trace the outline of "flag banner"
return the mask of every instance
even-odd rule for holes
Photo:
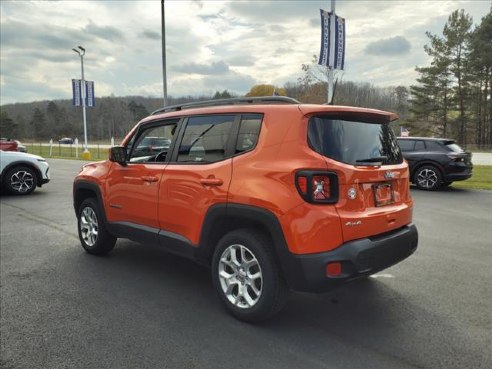
[[[95,96],[94,85],[94,81],[85,81],[86,86],[85,86],[86,106],[89,107],[95,107]]]
[[[81,104],[81,80],[73,79],[72,80],[73,102],[73,106],[80,106]]]
[[[410,131],[407,129],[403,127],[400,127],[400,136],[403,137],[409,137],[410,135]]]
[[[321,37],[321,46],[318,64],[326,66],[335,69],[344,70],[345,52],[345,19],[340,17],[333,13],[320,9],[322,34]]]

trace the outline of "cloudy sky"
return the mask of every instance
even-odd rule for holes
[[[71,78],[80,78],[80,59],[71,49],[79,45],[86,47],[85,72],[86,79],[95,81],[96,96],[125,95],[162,96],[162,73],[160,1],[21,1],[1,0],[0,104],[71,98]],[[168,91],[171,96],[210,94],[225,89],[243,95],[255,84],[266,83],[281,86],[288,81],[295,82],[301,74],[301,64],[310,62],[313,54],[318,54],[320,46],[320,7],[329,11],[330,1],[166,1],[166,24]],[[344,80],[369,82],[381,86],[413,84],[416,76],[413,68],[427,64],[429,60],[422,47],[427,43],[426,30],[440,35],[449,14],[456,9],[465,9],[477,24],[490,9],[491,1],[347,1],[337,0],[336,13],[346,19],[347,44]]]

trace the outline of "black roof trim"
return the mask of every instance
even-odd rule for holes
[[[167,106],[156,110],[150,115],[153,115],[166,112],[177,111],[194,108],[215,106],[234,105],[263,104],[302,104],[297,100],[289,97],[279,96],[264,96],[262,97],[245,97],[225,99],[220,99],[210,100]]]

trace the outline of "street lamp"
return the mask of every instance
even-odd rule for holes
[[[81,46],[78,46],[78,49],[74,48],[72,50],[77,53],[80,57],[81,61],[81,73],[82,77],[81,82],[81,96],[83,112],[84,135],[84,150],[83,159],[90,159],[90,153],[88,149],[87,136],[86,110],[86,105],[85,101],[86,95],[84,72],[83,55],[84,57],[86,49]]]

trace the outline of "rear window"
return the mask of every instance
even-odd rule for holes
[[[399,164],[403,162],[402,155],[393,132],[388,123],[382,123],[372,122],[334,117],[313,117],[309,120],[308,135],[308,140],[311,147],[317,152],[334,160],[353,165],[358,165],[363,161],[381,157],[387,157],[381,161],[385,164]]]
[[[447,144],[446,142],[446,147],[452,151],[457,153],[461,153],[465,151],[457,144],[453,142],[448,142]]]

